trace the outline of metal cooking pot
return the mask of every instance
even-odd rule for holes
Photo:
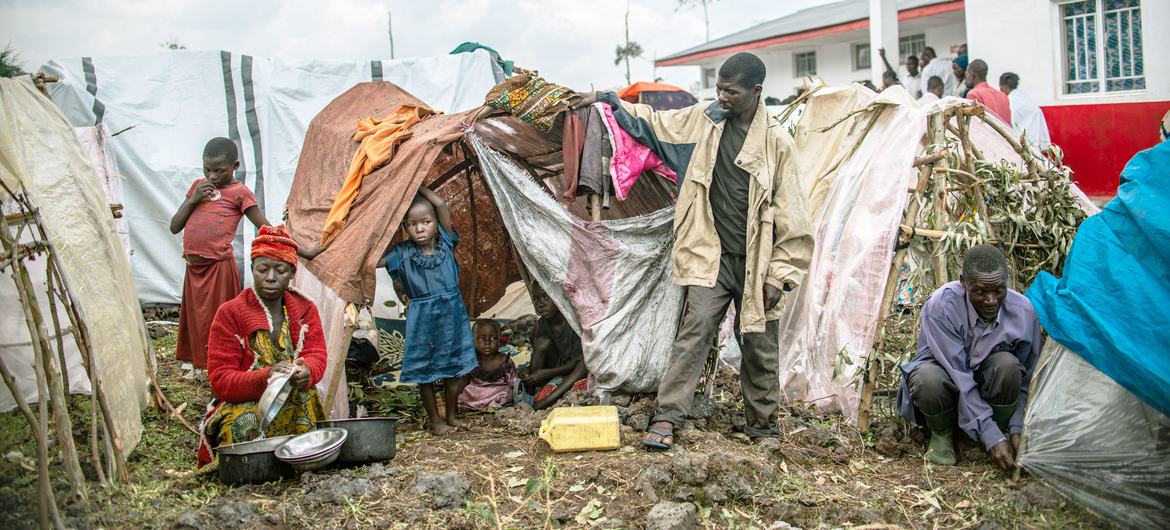
[[[275,437],[223,446],[217,449],[219,460],[218,478],[222,483],[234,485],[240,484],[269,482],[296,476],[296,471],[288,464],[276,458],[275,450],[289,440],[292,436]]]
[[[342,447],[337,461],[343,463],[362,463],[394,459],[395,454],[396,428],[397,419],[385,417],[368,417],[339,420],[333,420],[316,422],[319,428],[341,428],[347,431],[348,435]]]

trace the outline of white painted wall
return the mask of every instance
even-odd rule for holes
[[[1062,41],[1058,2],[1054,0],[980,0],[966,3],[966,17],[971,58],[985,60],[989,66],[989,82],[997,83],[999,75],[1009,70],[1020,75],[1020,87],[1042,106],[1157,101],[1170,100],[1170,66],[1162,56],[1170,47],[1170,0],[1141,0],[1143,54],[1147,88],[1143,91],[1111,95],[1092,94],[1062,95]]]
[[[831,85],[840,85],[872,78],[870,69],[853,70],[852,49],[853,44],[866,43],[869,39],[868,31],[856,31],[842,36],[833,36],[839,42],[826,42],[817,39],[753,50],[764,61],[767,71],[763,92],[765,96],[772,96],[782,99],[794,93],[795,89],[802,86],[802,79],[794,75],[793,58],[795,53],[811,50],[817,51],[817,75]],[[941,57],[953,57],[953,50],[967,40],[966,28],[962,22],[928,27],[924,29],[903,29],[900,35],[924,34],[927,46],[933,47]],[[729,55],[704,60],[697,68],[718,67]],[[713,87],[700,90],[699,99],[704,100],[715,98]],[[904,68],[900,68],[900,74],[904,72]]]

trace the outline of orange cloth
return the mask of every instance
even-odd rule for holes
[[[331,208],[322,230],[321,245],[326,247],[334,240],[344,225],[352,205],[357,196],[364,177],[392,159],[399,145],[412,136],[410,128],[436,112],[428,108],[409,105],[400,105],[391,115],[384,119],[366,118],[359,121],[353,139],[361,143],[349,167],[346,179]]]

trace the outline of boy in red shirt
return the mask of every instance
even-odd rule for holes
[[[231,245],[241,217],[246,216],[257,228],[269,224],[254,195],[243,183],[233,180],[234,173],[239,167],[237,146],[229,138],[217,137],[207,142],[203,154],[203,178],[194,181],[186,193],[186,197],[169,224],[173,235],[183,231],[183,254],[187,263],[179,319],[179,334],[176,355],[177,360],[191,362],[194,367],[188,377],[195,377],[205,371],[207,366],[206,348],[212,321],[220,305],[234,298],[241,291],[241,281]]]

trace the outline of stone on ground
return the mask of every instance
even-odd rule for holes
[[[470,487],[470,483],[463,475],[452,472],[434,472],[420,471],[417,476],[415,486],[415,493],[431,496],[433,507],[439,509],[452,508],[456,509],[461,508],[465,505]]]
[[[687,530],[694,529],[697,524],[697,514],[695,506],[690,503],[680,503],[665,501],[654,504],[646,518],[646,530]]]

